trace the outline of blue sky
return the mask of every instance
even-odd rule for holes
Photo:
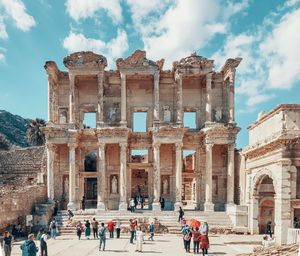
[[[0,0],[0,108],[28,118],[42,117],[47,120],[47,80],[43,66],[46,60],[54,60],[63,71],[62,58],[70,52],[81,50],[92,50],[107,56],[110,70],[114,68],[114,60],[118,57],[127,57],[137,48],[146,50],[148,58],[154,60],[165,58],[165,69],[171,68],[171,63],[184,57],[195,51],[200,55],[214,59],[217,71],[228,57],[242,57],[243,60],[236,73],[236,121],[242,129],[238,138],[237,147],[244,147],[248,141],[246,126],[255,121],[260,111],[268,111],[281,103],[300,103],[300,0],[258,0],[225,1],[219,0],[180,0],[176,1],[166,0],[54,0]]]

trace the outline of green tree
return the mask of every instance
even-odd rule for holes
[[[45,143],[45,136],[42,130],[42,128],[46,126],[46,124],[45,120],[37,118],[35,120],[31,120],[29,124],[27,126],[27,136],[28,142],[32,145],[37,146],[44,145]]]

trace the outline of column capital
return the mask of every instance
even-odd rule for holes
[[[206,152],[209,151],[211,151],[214,145],[213,143],[208,143],[210,144],[206,144],[205,148],[206,146]]]
[[[98,148],[101,148],[99,149],[104,150],[105,148],[106,143],[100,142],[98,142]]]
[[[228,151],[234,151],[236,144],[235,143],[232,143],[228,144]]]
[[[125,149],[124,148],[126,149],[128,145],[126,142],[120,142],[119,145],[121,149]]]
[[[176,142],[175,145],[176,150],[181,150],[183,146],[183,143],[181,142]]]
[[[56,150],[57,146],[56,144],[48,143],[46,143],[46,148],[49,150]]]
[[[126,74],[121,72],[120,75],[121,80],[123,80],[123,82],[126,78]]]
[[[71,149],[75,149],[79,146],[78,145],[77,143],[69,143],[67,144],[70,150]]]
[[[175,73],[175,81],[182,80],[183,74],[181,73]]]
[[[159,149],[161,145],[161,143],[155,143],[151,146],[155,149]]]

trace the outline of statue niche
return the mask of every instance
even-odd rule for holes
[[[118,194],[118,180],[116,175],[111,175],[111,183],[110,181],[111,185],[111,194]]]
[[[67,109],[63,108],[64,109],[60,109],[59,112],[59,124],[66,124],[67,122]]]
[[[169,123],[171,122],[171,114],[170,107],[168,106],[164,106],[163,108],[163,112],[164,122]]]

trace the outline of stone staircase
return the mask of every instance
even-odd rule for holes
[[[72,219],[72,223],[79,221],[83,223],[86,219],[90,221],[95,217],[98,222],[108,223],[107,222],[113,219],[119,218],[121,222],[121,227],[129,227],[129,220],[133,218],[138,218],[138,222],[148,222],[149,218],[151,220],[155,218],[165,227],[164,231],[173,234],[180,234],[180,225],[178,222],[178,213],[172,211],[154,212],[145,210],[136,212],[135,213],[114,211],[108,211],[99,213],[96,210],[90,209],[91,210],[79,211],[74,212],[74,216]],[[207,221],[211,231],[212,229],[225,230],[232,230],[232,225],[231,220],[225,212],[211,212],[211,213],[200,211],[185,211],[185,219],[188,220],[192,218],[202,221]],[[56,217],[59,227],[60,235],[71,235],[76,233],[74,225],[71,225],[68,220],[68,216],[67,211],[59,211]]]

